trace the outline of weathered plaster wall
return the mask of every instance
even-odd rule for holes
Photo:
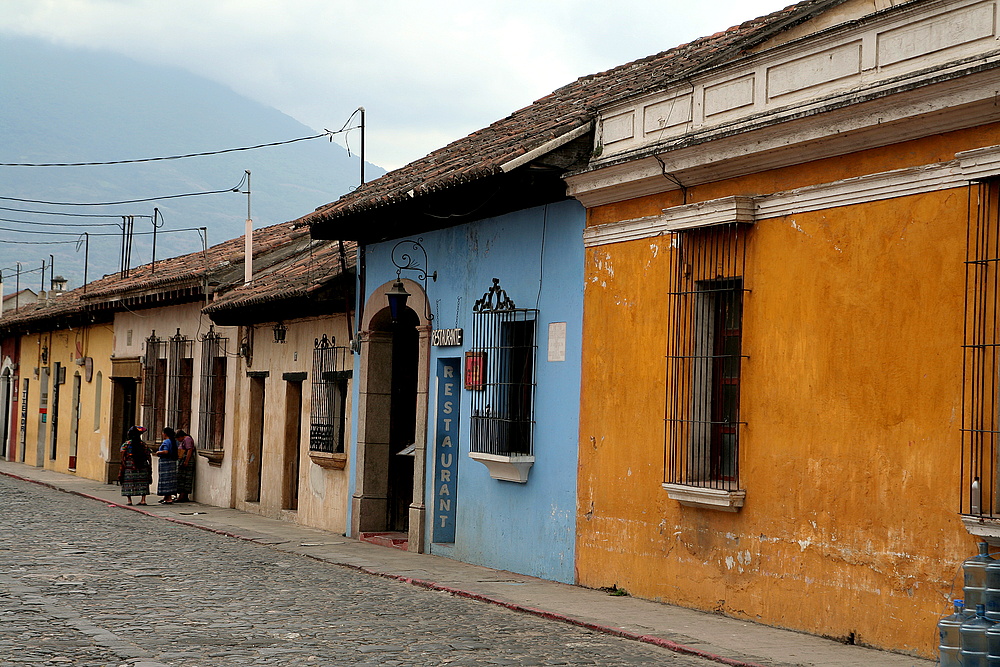
[[[636,595],[927,656],[936,653],[934,625],[961,584],[958,567],[975,549],[958,516],[967,189],[954,189],[759,221],[749,235],[743,337],[745,360],[742,384],[741,474],[748,498],[738,514],[681,506],[664,492],[665,349],[669,322],[664,294],[670,252],[668,239],[656,238],[593,247],[587,250],[580,444],[577,580],[586,586],[619,586]],[[952,135],[948,149],[942,137],[710,186],[688,191],[688,202],[735,194],[772,192],[952,157],[955,152],[997,142],[996,127]],[[591,221],[630,218],[679,203],[673,194],[591,211]]]
[[[437,280],[426,283],[434,316],[433,329],[464,328],[463,346],[431,347],[429,412],[427,420],[428,466],[425,495],[428,506],[428,543],[430,552],[465,561],[560,581],[573,581],[579,381],[579,344],[582,321],[583,208],[572,200],[425,234],[421,241],[427,251],[429,271],[438,271]],[[472,346],[472,306],[490,287],[494,276],[519,308],[538,308],[537,333],[534,451],[536,459],[525,484],[492,479],[484,465],[469,458],[470,438],[471,392],[460,388],[461,411],[456,492],[456,530],[454,543],[433,543],[435,462],[441,452],[434,450],[437,359],[461,358]],[[389,258],[394,242],[371,246],[367,259],[368,285],[373,287],[395,279],[395,269]],[[549,323],[566,322],[566,361],[548,361]]]
[[[191,424],[166,424],[174,428],[185,428],[194,438],[199,448],[199,409],[201,398],[201,337],[209,331],[212,323],[201,311],[204,302],[185,304],[116,313],[114,327],[114,354],[116,358],[129,358],[142,357],[145,352],[145,341],[154,331],[158,337],[167,338],[176,334],[179,328],[181,334],[194,341],[194,380],[192,384],[191,411]],[[232,453],[233,432],[239,426],[227,417],[223,445],[227,453],[219,466],[210,465],[206,458],[198,456],[194,496],[199,502],[224,507],[232,506]],[[243,368],[242,360],[237,354],[240,342],[238,329],[234,327],[215,327],[216,332],[227,338],[227,374],[226,415],[233,416],[239,390],[237,379]],[[158,447],[163,435],[146,433],[146,440],[153,448]],[[137,389],[137,415],[141,415],[143,388],[140,382]],[[155,493],[157,479],[154,462],[154,482],[151,489]]]
[[[313,370],[312,366],[315,341],[325,334],[339,346],[349,346],[346,317],[336,316],[283,321],[287,328],[285,344],[274,344],[272,329],[274,322],[255,326],[253,363],[236,380],[242,385],[240,401],[235,405],[234,422],[240,425],[233,444],[232,457],[235,468],[235,506],[239,509],[340,533],[346,530],[349,469],[325,469],[309,458],[309,444]],[[285,471],[289,461],[286,446],[286,425],[289,418],[298,423],[299,432],[298,465],[298,503],[295,511],[287,508]],[[247,425],[255,418],[263,418],[263,444],[259,501],[248,501],[257,482],[250,471],[255,462],[251,460]],[[269,373],[264,380],[264,410],[262,415],[253,415],[249,397],[247,371]],[[288,392],[295,390],[282,376],[286,373],[306,373],[306,379],[301,382],[301,406],[298,415],[289,416],[286,404]],[[348,396],[347,415],[351,414],[351,400]],[[350,448],[349,438],[345,436],[345,450]],[[354,363],[349,353],[345,362]],[[349,418],[346,427],[348,433],[351,426]]]
[[[66,473],[71,472],[90,479],[104,480],[109,443],[108,415],[103,408],[99,419],[95,420],[95,401],[99,392],[105,408],[109,399],[110,354],[112,337],[110,325],[95,325],[88,327],[58,330],[22,336],[21,379],[29,378],[28,406],[25,433],[24,462]],[[73,402],[74,377],[80,375],[80,411],[77,426],[77,447],[75,468],[71,468],[71,442],[76,412]],[[65,382],[59,386],[58,414],[53,410],[53,385],[57,362],[65,368]],[[46,383],[48,393],[45,418],[41,420],[41,387],[46,371],[49,376]],[[86,381],[85,367],[75,362],[86,357],[93,358],[93,374],[90,382]],[[52,427],[54,415],[59,419],[53,458]],[[17,455],[20,461],[21,452],[20,433],[16,432],[18,446]],[[47,351],[46,362],[41,361],[42,347]]]
[[[84,328],[83,355],[92,359],[93,369],[90,382],[86,380],[86,366],[72,366],[68,371],[68,396],[72,397],[72,375],[79,373],[81,378],[76,474],[89,479],[102,480],[106,479],[107,463],[110,459],[111,449],[119,445],[109,422],[110,418],[111,384],[110,378],[111,366],[110,361],[113,339],[113,329],[111,323]],[[67,422],[72,415],[72,405],[67,405],[64,409],[69,416]]]

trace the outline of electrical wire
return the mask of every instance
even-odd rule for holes
[[[219,194],[233,192],[239,193],[246,180],[245,174],[239,184],[231,188],[220,190],[159,196],[129,200],[125,200],[108,202],[90,202],[86,203],[78,202],[58,202],[39,200],[34,200],[0,196],[0,200],[60,206],[104,206],[139,203],[196,196]]]
[[[28,209],[0,206],[0,210],[43,215],[48,215],[74,217],[97,218],[120,218],[122,214],[95,214],[77,213],[50,211],[40,211]],[[136,218],[151,218],[154,216],[148,215],[137,215],[132,216]]]
[[[34,245],[44,245],[67,244],[75,243],[75,241],[16,241],[4,239],[0,239],[0,244]]]
[[[52,235],[59,235],[79,237],[82,235],[78,232],[59,232],[39,230],[23,230],[0,227],[0,231],[5,231],[21,233]],[[180,229],[160,230],[157,233],[161,234],[191,231],[200,231],[202,228],[178,228]],[[99,232],[95,233],[87,233],[91,237],[101,237],[105,236],[120,237],[121,233],[104,233]],[[152,230],[147,232],[133,232],[131,236],[150,235],[155,234]]]
[[[24,224],[44,226],[51,226],[66,227],[66,223],[49,222],[20,220],[4,218],[0,217],[0,222]],[[121,228],[121,224],[117,223],[75,223],[74,227],[106,227],[111,226]],[[122,216],[114,216],[118,218]]]
[[[22,268],[20,271],[21,275],[25,274],[38,272],[42,270],[39,266],[31,269],[26,269]],[[0,269],[0,273],[6,272],[11,273],[17,273],[17,267],[8,267]]]
[[[202,157],[279,146],[326,137],[331,137],[335,134],[346,132],[356,128],[346,128],[346,123],[344,128],[336,132],[327,130],[320,134],[283,141],[265,143],[249,146],[194,153],[144,158],[128,159],[100,162],[48,163],[0,163],[0,167],[66,167],[99,166],[142,163],[183,159],[197,157]]]

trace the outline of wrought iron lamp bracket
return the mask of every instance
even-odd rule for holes
[[[421,243],[422,237],[415,240],[409,239],[397,242],[391,252],[391,260],[397,271],[397,282],[401,282],[401,272],[405,270],[416,272],[415,280],[422,282],[425,300],[427,304],[426,313],[428,321],[432,321],[434,317],[430,310],[430,304],[427,295],[427,279],[437,282],[437,271],[428,273],[428,260],[426,251]]]

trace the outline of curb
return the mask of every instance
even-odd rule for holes
[[[429,590],[444,592],[454,596],[494,605],[513,611],[523,613],[550,620],[560,622],[624,639],[650,644],[676,653],[700,658],[732,667],[766,667],[760,664],[728,658],[655,636],[636,633],[620,628],[593,623],[562,614],[506,601],[486,595],[442,585],[435,582],[382,572],[365,567],[326,559],[321,557],[293,552],[314,560],[335,565],[370,575],[398,581]],[[114,502],[83,492],[70,490],[49,482],[32,479],[6,471],[0,471],[0,475],[103,503],[108,506],[133,511],[141,514],[228,537],[255,543],[255,539],[224,530],[196,524],[189,521],[163,516],[143,509]]]

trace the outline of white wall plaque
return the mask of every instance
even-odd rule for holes
[[[552,362],[566,361],[566,322],[557,322],[553,323],[549,323],[548,348],[547,361]]]

